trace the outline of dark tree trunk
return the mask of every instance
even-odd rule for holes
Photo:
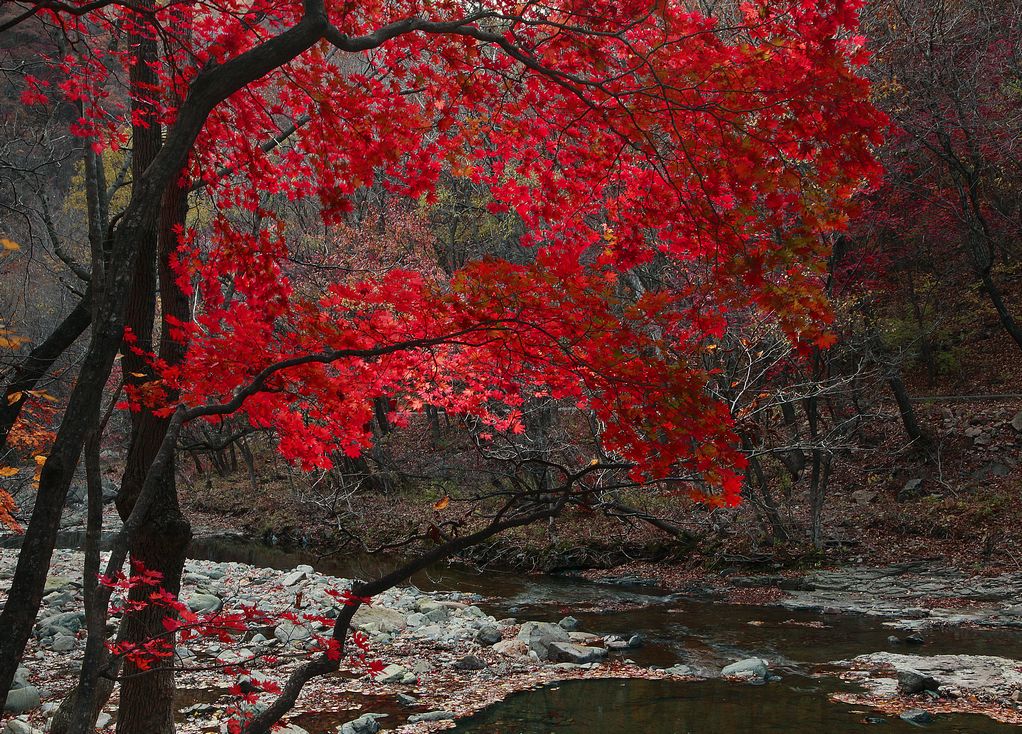
[[[179,591],[186,550],[191,537],[190,524],[181,512],[178,501],[174,461],[163,473],[156,498],[140,529],[128,540],[132,562],[162,575],[160,587],[176,595]],[[125,663],[117,722],[117,734],[172,734],[174,730],[174,666],[172,657],[155,663],[144,675],[130,663]],[[157,261],[159,265],[162,322],[159,356],[167,365],[176,365],[183,356],[183,345],[170,338],[169,317],[185,323],[189,317],[187,297],[181,292],[170,266],[170,256],[178,244],[176,228],[185,222],[187,183],[183,182],[170,189],[164,198],[159,227]],[[134,430],[117,504],[122,519],[128,518],[166,435],[170,420],[145,411],[134,416]],[[165,607],[151,606],[138,613],[125,613],[123,637],[128,642],[141,642],[164,633]],[[137,322],[141,333],[152,339],[156,291],[154,286],[132,301],[128,322]],[[158,587],[133,588],[128,598],[144,600]],[[133,369],[125,357],[125,371]],[[178,396],[171,394],[167,399],[173,403]],[[152,280],[143,273],[143,282]]]
[[[982,281],[986,292],[995,308],[1002,326],[1019,348],[1022,348],[1022,329],[1015,320],[1000,290],[994,281],[988,268],[982,275]]]
[[[908,436],[913,443],[926,447],[930,443],[929,438],[919,425],[915,410],[906,387],[899,374],[895,372],[888,377],[887,382],[896,401],[902,422]]]
[[[41,378],[45,375],[55,362],[88,328],[91,320],[91,289],[81,301],[63,320],[44,342],[33,349],[15,369],[13,377],[0,397],[0,452],[4,449],[10,432],[18,417],[27,399],[27,392],[34,389]]]

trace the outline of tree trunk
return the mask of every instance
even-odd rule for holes
[[[984,288],[997,312],[1001,325],[1014,341],[1018,347],[1022,349],[1022,329],[1014,319],[1009,308],[1004,300],[1000,290],[994,282],[990,270],[986,269],[982,274],[982,280]]]
[[[91,289],[81,301],[63,320],[45,341],[31,351],[15,369],[13,377],[0,397],[0,452],[5,448],[9,434],[19,415],[21,410],[27,399],[27,392],[34,389],[41,378],[45,375],[55,362],[87,329],[91,320]]]

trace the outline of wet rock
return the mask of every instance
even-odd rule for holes
[[[749,658],[731,664],[724,667],[720,672],[723,677],[749,678],[754,679],[766,680],[769,675],[768,665],[765,660],[758,658]]]
[[[485,624],[475,633],[475,639],[479,644],[488,646],[496,644],[502,640],[502,634],[499,627],[493,624]]]
[[[443,710],[436,710],[419,714],[414,714],[408,717],[408,723],[412,724],[422,722],[430,722],[452,720],[456,718],[456,713]]]
[[[551,642],[547,648],[547,659],[556,662],[581,664],[597,662],[605,658],[609,652],[604,648],[588,647],[567,642]]]
[[[888,636],[887,641],[889,644],[896,645],[900,645],[902,641],[900,638],[894,635],[890,635],[892,636]]]
[[[937,692],[940,684],[935,678],[921,674],[917,671],[905,669],[898,672],[898,688],[899,692],[905,695],[912,695],[926,691]]]
[[[475,655],[466,655],[453,663],[452,667],[457,670],[468,671],[474,671],[481,670],[487,667],[487,662]]]
[[[338,734],[374,734],[380,730],[380,724],[376,719],[385,718],[388,714],[374,713],[366,713],[354,720],[344,723],[338,730]]]
[[[934,717],[926,711],[919,709],[912,709],[902,713],[899,718],[909,723],[919,726],[930,724],[934,721]]]
[[[568,632],[558,625],[550,623],[529,621],[524,623],[521,627],[517,638],[526,643],[530,651],[535,652],[538,657],[542,659],[546,658],[549,645],[554,642],[561,642],[570,643]]]
[[[920,645],[925,644],[925,639],[918,633],[913,633],[913,634],[906,636],[903,641],[907,644],[914,645]]]
[[[581,629],[581,622],[572,616],[566,616],[559,621],[558,624],[561,628],[569,632],[578,631]]]
[[[664,672],[672,675],[687,676],[697,675],[695,669],[688,665],[682,664],[678,664],[664,669]]]
[[[611,650],[623,650],[636,648],[642,646],[643,640],[641,636],[636,634],[629,637],[627,639],[614,635],[609,636],[605,638],[606,647]]]
[[[413,706],[418,704],[419,702],[417,698],[411,695],[404,693],[398,693],[396,696],[397,701],[401,704],[405,706]]]
[[[4,711],[16,714],[31,710],[41,705],[40,694],[38,689],[31,685],[26,685],[20,688],[10,690],[7,695],[4,706]]]

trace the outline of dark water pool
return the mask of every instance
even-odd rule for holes
[[[927,731],[933,734],[1017,734],[1020,728],[998,723],[976,716],[940,716],[930,725],[919,727],[889,716],[876,723],[866,723],[866,717],[881,717],[875,712],[831,702],[826,697],[827,688],[817,681],[801,678],[787,679],[758,687],[711,680],[692,683],[643,680],[598,680],[566,682],[515,695],[472,718],[459,723],[455,730],[467,734],[692,734],[866,734],[874,729],[889,734]]]

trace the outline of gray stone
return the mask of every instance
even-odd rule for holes
[[[916,498],[922,494],[923,490],[923,479],[919,478],[914,478],[907,481],[897,494],[896,500],[900,502]]]
[[[27,685],[20,688],[9,690],[5,701],[4,710],[10,713],[21,713],[38,707],[41,703],[39,691],[35,686]]]
[[[71,579],[69,577],[56,575],[56,576],[47,577],[44,588],[44,595],[60,590],[72,583]]]
[[[502,640],[502,634],[498,626],[491,624],[486,624],[481,627],[475,635],[475,639],[479,644],[488,646],[493,645]]]
[[[82,628],[84,621],[84,612],[66,612],[51,615],[39,621],[36,626],[43,635],[66,634],[73,634]]]
[[[569,632],[575,631],[579,631],[581,627],[581,623],[575,618],[571,616],[567,616],[558,621],[559,626]]]
[[[26,721],[18,719],[9,719],[5,725],[2,734],[39,734],[39,730],[35,729]]]
[[[581,664],[596,662],[605,658],[609,652],[604,648],[588,647],[567,642],[551,642],[547,649],[547,656],[551,661]]]
[[[380,725],[376,719],[385,718],[388,714],[374,713],[367,713],[354,720],[344,723],[338,730],[338,734],[374,734],[379,731]]]
[[[402,666],[395,664],[389,664],[381,671],[375,675],[375,680],[380,683],[396,683],[401,682],[409,671]]]
[[[466,655],[453,663],[452,667],[457,670],[468,671],[472,671],[481,670],[487,667],[487,662],[475,655]]]
[[[103,502],[106,504],[114,501],[119,493],[119,486],[112,480],[105,478],[101,481],[102,488]]]
[[[199,592],[195,592],[186,599],[186,603],[190,610],[195,613],[212,614],[220,611],[224,604],[220,598],[212,594]]]
[[[422,722],[430,722],[452,720],[456,718],[456,713],[442,710],[436,710],[419,714],[414,714],[408,717],[408,723],[412,724]]]
[[[295,570],[284,576],[281,582],[284,587],[291,587],[296,585],[307,577],[305,570]]]
[[[758,658],[749,658],[731,664],[724,667],[721,671],[721,676],[728,677],[756,678],[764,680],[768,677],[769,673],[767,664],[765,660]]]
[[[546,657],[548,646],[554,642],[570,642],[570,637],[567,631],[558,625],[550,623],[529,621],[524,623],[521,627],[517,638],[528,645],[529,649],[542,659]]]
[[[58,635],[54,637],[50,647],[54,652],[67,652],[74,649],[76,646],[76,638],[68,635]]]
[[[408,626],[404,613],[383,607],[371,607],[361,606],[356,612],[352,620],[352,624],[356,629],[365,630],[368,626],[370,631],[377,631],[391,633],[403,630]]]
[[[408,706],[418,705],[418,699],[411,695],[404,693],[398,693],[396,696],[397,701],[403,705]]]
[[[513,639],[511,640],[503,640],[493,645],[492,649],[499,654],[510,657],[526,657],[530,654],[530,649],[527,643],[519,639]]]
[[[900,716],[901,719],[909,723],[916,725],[924,725],[932,723],[934,721],[934,717],[926,711],[919,709],[913,709],[903,712]]]
[[[1022,410],[1013,417],[1010,423],[1013,429],[1019,432],[1022,432]]]
[[[112,722],[112,717],[109,713],[101,712],[97,718],[96,723],[96,727],[101,729],[105,727]]]
[[[301,642],[310,638],[312,634],[311,630],[301,625],[292,622],[288,620],[283,620],[274,629],[274,637],[284,643],[295,642]]]
[[[917,671],[906,669],[898,671],[898,688],[899,692],[905,695],[912,695],[926,691],[938,692],[939,684],[935,678],[921,674]]]

